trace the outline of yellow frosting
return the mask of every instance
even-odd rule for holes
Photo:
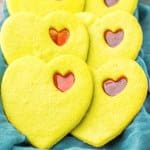
[[[53,12],[48,15],[44,17],[40,17],[36,16],[26,13],[13,15],[14,16],[9,17],[3,25],[1,31],[1,45],[2,51],[7,62],[9,64],[16,59],[27,55],[34,55],[39,57],[46,61],[48,61],[52,58],[59,55],[64,54],[72,54],[78,56],[84,60],[86,60],[89,46],[89,39],[87,31],[84,25],[72,14],[68,12],[62,11],[55,11],[57,12]],[[69,30],[70,34],[68,41],[62,46],[60,46],[56,45],[50,36],[49,31],[50,28],[54,28],[58,31],[59,31],[66,28]]]
[[[128,13],[123,11],[116,11],[102,18],[97,20],[90,28],[90,47],[88,59],[88,63],[93,69],[97,69],[101,65],[105,63],[110,60],[118,58],[123,58],[136,59],[141,47],[143,39],[143,36],[141,28],[138,22],[135,17],[134,17]],[[106,31],[110,29],[113,33],[120,29],[124,31],[124,37],[120,44],[119,44],[115,47],[111,47],[106,43],[105,36],[104,36]]]
[[[100,16],[100,17],[105,15],[106,14],[111,13],[117,10],[123,10],[129,12],[129,13],[133,13],[135,10],[137,6],[138,0],[118,0],[118,4],[117,2],[115,5],[108,7],[105,2],[105,0],[86,0],[85,11],[91,12],[96,14],[96,15]]]
[[[70,0],[6,0],[9,13],[12,14],[20,12],[31,12],[37,15],[45,15],[52,11],[59,10],[66,10],[74,13],[77,12],[84,10],[85,0],[80,0],[76,2],[74,2]]]
[[[127,60],[121,59],[123,60],[113,60],[101,66],[98,70],[93,73],[94,79],[94,85],[95,83],[94,89],[95,89],[92,103],[90,108],[86,116],[80,124],[72,133],[76,137],[93,146],[98,147],[102,146],[119,135],[123,131],[136,115],[138,113],[142,106],[147,94],[147,90],[148,86],[147,83],[147,79],[142,69],[135,61],[131,60]],[[110,96],[104,92],[103,86],[103,82],[108,79],[111,79],[115,81],[119,79],[119,78],[123,76],[127,78],[127,84],[125,88],[122,92],[115,96]]]
[[[4,108],[6,114],[8,119],[21,133],[25,134],[31,143],[35,146],[39,148],[47,148],[51,147],[55,144],[73,129],[80,121],[85,114],[90,104],[92,95],[93,88],[93,84],[90,73],[86,64],[80,59],[70,55],[59,56],[51,61],[52,62],[45,63],[41,60],[35,57],[29,56],[19,59],[10,64],[4,75],[1,91],[2,95],[2,101]],[[69,72],[73,73],[75,78],[75,82],[71,88],[64,92],[59,91],[54,84],[53,77],[56,72],[60,73],[64,75]]]

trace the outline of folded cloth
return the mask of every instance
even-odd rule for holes
[[[124,132],[118,137],[103,147],[101,148],[94,148],[78,140],[70,135],[67,136],[55,146],[50,150],[150,150],[150,97],[150,93],[147,98],[143,107],[137,116]],[[36,150],[36,148],[33,148],[27,140],[25,136],[20,133],[8,122],[6,117],[3,111],[2,105],[0,102],[0,150]],[[135,14],[135,15],[139,20],[139,21],[142,26],[144,34],[144,43],[138,58],[137,57],[137,61],[141,66],[145,72],[149,82],[150,66],[150,39],[149,41],[150,35],[150,7],[146,5],[140,4],[138,8],[138,10]],[[0,83],[4,72],[7,67],[7,66],[4,59],[2,55],[2,53],[0,53]],[[0,19],[0,25],[2,24],[6,17],[8,17],[8,13],[6,7],[4,7],[2,16]]]

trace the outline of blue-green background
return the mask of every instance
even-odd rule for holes
[[[150,5],[150,0],[140,0],[140,2]]]
[[[124,132],[118,137],[116,139],[109,143],[105,146],[101,148],[94,148],[78,140],[70,135],[66,137],[59,143],[54,147],[53,146],[52,150],[150,150],[150,95],[148,94],[147,98],[143,107],[140,112],[137,116]],[[30,144],[27,140],[25,136],[19,133],[7,120],[4,114],[2,109],[2,105],[0,103],[0,150],[36,150]],[[140,53],[138,59],[137,57],[137,62],[141,65],[145,72],[149,82],[150,66],[150,7],[147,5],[139,4],[138,8],[135,14],[139,21],[143,29],[144,35],[144,42]],[[0,52],[0,82],[1,80],[4,72],[7,67],[3,58],[2,54]],[[5,9],[0,11],[3,11],[4,15],[2,20],[1,21],[0,25],[8,15],[8,13],[5,6]],[[148,0],[145,2],[150,3],[150,1]],[[132,97],[131,100],[132,102]]]

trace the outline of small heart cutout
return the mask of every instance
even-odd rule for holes
[[[73,85],[75,81],[75,77],[74,77],[73,73],[68,73],[65,75],[64,76],[59,73],[55,73],[54,78],[54,83],[57,89],[58,89],[62,92],[64,92],[71,88]]]
[[[118,3],[119,0],[104,0],[105,4],[109,7],[110,7]]]
[[[103,84],[103,86],[105,93],[109,95],[110,96],[115,96],[121,92],[122,91],[123,91],[127,84],[127,79],[124,77],[121,78],[116,81],[110,79],[105,81]]]
[[[55,30],[57,29],[52,28],[50,30],[49,28],[49,33],[51,38],[55,43],[55,44],[59,46],[63,46],[68,40],[70,35],[70,33],[68,29],[63,29],[60,31]]]
[[[109,46],[113,48],[119,45],[123,39],[124,37],[124,31],[123,30],[119,30],[115,32],[113,32],[109,30],[108,29],[105,33],[105,40]]]

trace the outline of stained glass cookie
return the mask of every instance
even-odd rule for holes
[[[92,103],[90,108],[88,111],[86,116],[80,124],[72,133],[76,137],[83,141],[95,147],[100,147],[104,145],[109,142],[120,134],[123,133],[122,132],[134,118],[137,114],[141,108],[144,102],[147,95],[148,84],[147,83],[147,79],[142,69],[135,61],[131,60],[126,60],[122,59],[120,60],[111,60],[107,63],[101,66],[98,70],[93,73],[94,79],[94,93]]]
[[[89,70],[85,62],[80,59],[70,55],[60,56],[47,63],[43,61],[36,57],[31,56],[27,56],[19,59],[10,64],[7,69],[4,75],[1,88],[3,106],[8,119],[12,124],[16,128],[22,133],[27,136],[28,140],[35,146],[39,148],[47,148],[51,147],[59,141],[73,129],[81,120],[85,114],[90,104],[93,91],[93,84],[91,75]]]
[[[89,37],[86,29],[80,20],[71,13],[63,11],[56,11],[44,17],[40,17],[27,13],[22,13],[11,16],[6,20],[2,27],[1,32],[1,45],[2,51],[7,62],[9,64],[18,58],[28,55],[33,55],[43,59],[43,60],[48,61],[54,57],[59,55],[66,54],[70,54],[75,55],[86,61],[88,52],[89,44]]]
[[[136,18],[128,13],[123,11],[116,11],[112,13],[107,15],[102,18],[98,19],[95,23],[92,24],[89,30],[90,38],[90,47],[88,59],[88,63],[93,69],[97,69],[101,65],[105,63],[110,60],[112,60],[118,58],[124,58],[133,59],[133,61],[137,57],[143,42],[143,35],[142,30]]]

